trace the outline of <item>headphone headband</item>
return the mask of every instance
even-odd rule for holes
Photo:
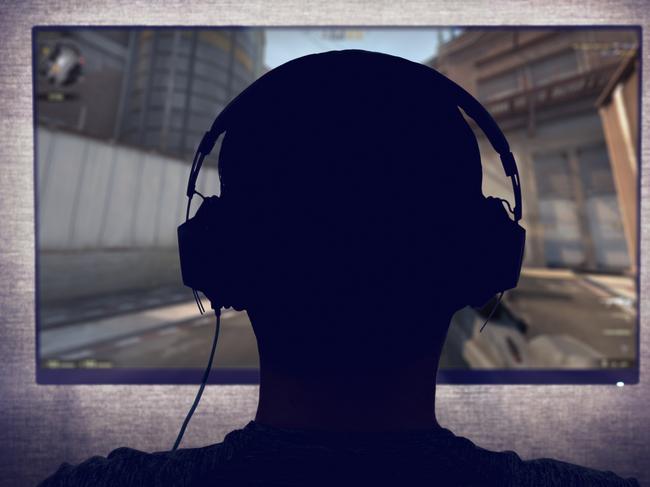
[[[515,201],[514,209],[512,211],[516,223],[522,219],[522,208],[521,191],[518,170],[515,160],[505,136],[491,115],[475,97],[474,97],[458,84],[436,71],[432,70],[435,75],[451,88],[455,95],[455,102],[469,117],[473,119],[486,136],[494,149],[499,154],[505,175],[511,179]]]
[[[481,104],[478,100],[459,85],[434,69],[421,65],[426,69],[440,82],[447,86],[454,95],[455,104],[474,120],[490,142],[495,151],[499,154],[505,175],[511,179],[515,203],[512,212],[515,223],[522,219],[522,204],[521,191],[518,170],[515,160],[505,136],[491,115]],[[196,191],[196,183],[205,157],[211,153],[220,135],[226,131],[226,123],[228,114],[243,96],[274,71],[270,71],[250,85],[231,101],[219,114],[215,119],[209,131],[205,132],[194,156],[186,193],[188,200],[186,216],[188,220],[191,200]],[[286,64],[299,61],[300,58]]]

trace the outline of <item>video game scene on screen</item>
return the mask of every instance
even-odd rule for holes
[[[398,54],[401,38],[419,29],[140,29],[42,29],[35,36],[38,305],[39,366],[46,369],[119,368],[204,368],[213,331],[213,317],[199,314],[191,292],[181,282],[175,229],[183,221],[187,177],[196,145],[221,109],[254,80],[286,60],[308,53],[352,47],[378,51],[392,41]],[[633,367],[637,362],[638,118],[638,32],[628,29],[421,29],[412,59],[435,68],[473,93],[494,117],[508,139],[518,163],[524,200],[523,224],[527,233],[524,266],[518,287],[506,293],[483,333],[478,333],[494,302],[479,310],[464,308],[454,316],[442,357],[440,369],[605,369]],[[224,310],[214,368],[257,368],[257,345],[246,312]],[[483,193],[512,198],[497,155],[474,124],[484,166]],[[206,195],[218,192],[215,149],[204,167],[197,189]],[[391,309],[398,325],[400,308]]]

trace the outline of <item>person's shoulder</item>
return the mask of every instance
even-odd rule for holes
[[[516,472],[517,484],[523,486],[527,485],[572,486],[615,487],[638,487],[640,483],[634,478],[623,478],[611,471],[603,471],[549,458],[538,459],[522,461]]]
[[[164,486],[171,485],[179,487],[201,484],[201,473],[208,470],[210,461],[219,457],[220,444],[201,448],[149,453],[126,447],[121,447],[110,452],[106,457],[94,456],[77,465],[63,463],[54,474],[41,482],[37,487],[90,486],[96,487],[113,486]]]
[[[465,437],[455,437],[453,449],[459,458],[459,465],[463,465],[461,477],[467,480],[466,485],[497,485],[502,486],[509,485],[523,487],[540,485],[570,487],[574,486],[613,487],[639,487],[637,479],[629,478],[625,479],[610,471],[602,471],[549,458],[542,458],[530,460],[522,460],[515,451],[492,451],[479,447]],[[475,483],[479,479],[483,480],[479,483]]]

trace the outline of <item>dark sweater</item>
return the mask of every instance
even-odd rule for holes
[[[392,433],[320,433],[283,430],[251,422],[245,428],[230,432],[221,443],[194,449],[182,449],[172,452],[147,453],[127,448],[118,448],[105,457],[95,456],[76,466],[65,463],[50,477],[41,483],[38,487],[71,486],[216,486],[282,486],[341,485],[443,486],[638,486],[636,479],[624,479],[609,471],[599,471],[551,459],[523,460],[513,451],[494,452],[483,449],[443,428],[432,430]]]

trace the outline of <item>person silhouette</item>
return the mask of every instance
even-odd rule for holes
[[[39,485],[175,485],[249,486],[374,485],[499,486],[638,485],[636,480],[551,459],[523,460],[513,451],[490,452],[438,424],[435,409],[437,364],[453,313],[468,305],[482,305],[496,294],[516,285],[522,259],[524,233],[517,221],[521,216],[521,201],[515,201],[512,220],[501,200],[483,196],[481,160],[477,140],[459,105],[479,124],[502,157],[506,172],[518,190],[515,166],[505,140],[491,118],[464,91],[431,68],[394,56],[355,49],[310,55],[289,62],[265,74],[231,103],[204,139],[199,152],[209,153],[220,133],[225,134],[219,152],[220,196],[205,198],[195,217],[178,230],[184,281],[204,293],[218,313],[223,305],[247,311],[257,340],[260,360],[260,385],[257,415],[247,426],[228,433],[223,442],[201,448],[147,453],[123,447],[75,466],[66,464]],[[203,157],[195,158],[187,196],[191,196]]]

